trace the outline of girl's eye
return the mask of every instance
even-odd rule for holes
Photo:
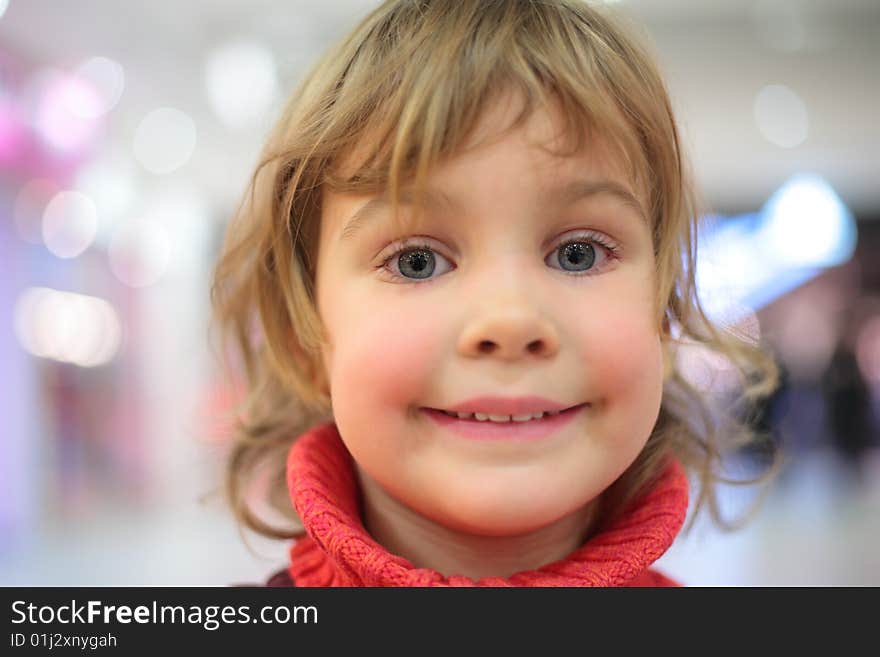
[[[581,272],[587,275],[592,275],[601,271],[607,266],[609,260],[615,256],[618,250],[616,246],[596,235],[586,236],[567,240],[556,248],[547,258],[546,262],[552,266],[554,262],[558,263],[564,271],[574,274]]]
[[[392,278],[396,280],[400,279],[417,281],[431,278],[436,268],[437,256],[444,261],[448,261],[434,249],[426,244],[414,245],[405,245],[387,258],[383,264],[386,268],[391,267]],[[400,273],[395,272],[393,268],[395,264]]]
[[[572,238],[564,242],[548,255],[545,261],[552,266],[554,261],[560,265],[562,270],[571,274],[585,276],[597,274],[604,270],[612,259],[616,258],[619,250],[617,246],[601,234],[590,233]],[[393,281],[414,282],[431,279],[436,270],[438,257],[447,264],[447,271],[452,268],[447,259],[427,244],[404,244],[383,261],[382,268],[389,271]]]

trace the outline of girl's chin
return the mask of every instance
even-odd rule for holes
[[[570,520],[573,527],[586,523],[587,509],[583,508],[574,512],[544,507],[536,509],[509,507],[503,509],[467,506],[460,506],[450,514],[440,517],[428,518],[434,522],[453,532],[475,536],[500,538],[507,537],[511,538],[520,537],[547,529],[557,523]]]

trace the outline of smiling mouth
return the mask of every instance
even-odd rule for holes
[[[499,415],[483,413],[458,413],[441,409],[427,409],[441,413],[449,417],[478,422],[482,422],[502,424],[509,423],[525,423],[540,420],[546,417],[553,417],[562,414],[566,414],[585,406],[590,406],[587,402],[559,411],[552,411],[519,415]]]

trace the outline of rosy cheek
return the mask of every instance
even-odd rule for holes
[[[399,406],[426,400],[427,391],[423,388],[431,379],[430,372],[436,372],[440,364],[440,319],[436,313],[398,312],[388,309],[382,312],[370,311],[337,318],[338,326],[345,328],[337,333],[334,360],[334,396],[343,395],[356,396],[366,404]],[[348,399],[349,403],[356,403],[355,399]]]
[[[621,309],[605,314],[599,327],[595,325],[589,335],[584,335],[586,376],[594,393],[610,403],[624,399],[641,399],[650,404],[659,393],[662,379],[662,358],[659,339],[649,317],[637,311]]]

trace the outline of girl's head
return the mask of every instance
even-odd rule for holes
[[[540,528],[601,499],[603,517],[613,516],[673,455],[692,468],[710,499],[721,429],[746,437],[745,426],[720,422],[701,393],[688,385],[678,370],[676,350],[684,341],[697,342],[729,358],[743,373],[746,397],[771,388],[776,372],[762,353],[710,324],[694,296],[694,232],[696,211],[666,91],[651,58],[612,19],[577,0],[400,0],[383,3],[319,63],[290,101],[270,139],[216,269],[214,292],[218,318],[233,331],[247,368],[248,394],[228,474],[232,501],[247,525],[277,535],[244,504],[245,485],[261,461],[274,468],[273,490],[280,509],[291,512],[284,485],[284,453],[298,432],[332,417],[360,472],[365,489],[453,529],[488,535],[513,535]],[[478,441],[457,437],[438,423],[437,413],[484,396],[540,396],[559,408],[577,407],[568,423],[549,439],[527,442]],[[475,410],[493,411],[493,401],[477,401]]]

